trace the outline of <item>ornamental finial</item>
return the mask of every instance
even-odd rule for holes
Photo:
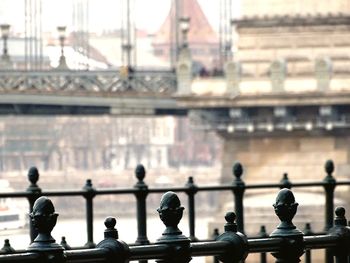
[[[157,210],[159,214],[160,219],[162,220],[166,227],[165,231],[163,232],[162,236],[158,241],[170,239],[188,239],[184,236],[183,236],[181,231],[179,230],[178,225],[183,215],[184,207],[181,206],[181,203],[177,195],[173,192],[169,191],[163,195],[160,202],[160,206]]]
[[[236,214],[233,212],[227,212],[225,216],[226,223],[224,227],[226,233],[227,232],[237,232],[237,224],[235,222],[236,218]]]
[[[135,170],[135,174],[138,180],[138,184],[139,183],[143,184],[144,183],[143,181],[145,177],[146,173],[144,166],[142,164],[138,164]]]
[[[240,162],[236,162],[233,166],[233,174],[236,178],[236,180],[242,180],[240,179],[243,173],[243,168]]]
[[[327,174],[327,175],[331,175],[334,171],[334,164],[332,160],[327,160],[325,164],[325,170]]]
[[[115,230],[116,223],[116,219],[113,217],[107,217],[104,222],[105,226],[106,226],[106,230],[104,232],[104,238],[111,238],[118,239],[118,232],[116,228]]]
[[[55,239],[50,235],[52,231],[57,222],[58,215],[55,211],[55,209],[51,200],[44,196],[42,196],[36,200],[34,204],[32,213],[30,213],[30,217],[32,221],[33,225],[37,230],[38,234],[33,243],[29,247],[31,250],[36,248],[41,249],[63,249],[63,247],[55,243]]]
[[[284,188],[279,191],[279,192],[276,198],[275,204],[273,204],[274,209],[276,214],[279,218],[281,222],[275,231],[270,235],[273,236],[280,235],[284,236],[285,235],[289,235],[293,233],[295,234],[299,234],[302,232],[296,228],[292,222],[292,218],[293,219],[297,211],[298,203],[295,202],[295,198],[293,193],[290,189]]]

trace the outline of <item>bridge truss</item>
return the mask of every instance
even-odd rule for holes
[[[171,94],[176,91],[176,75],[171,71],[138,71],[127,76],[121,76],[119,71],[53,71],[0,71],[0,93],[12,91],[47,92],[56,92],[59,94],[66,92],[100,93],[101,92],[124,92],[126,91],[142,93],[164,93]]]

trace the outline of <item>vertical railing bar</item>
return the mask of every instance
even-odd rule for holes
[[[233,169],[233,174],[235,177],[235,179],[232,184],[233,188],[232,190],[234,195],[234,199],[235,211],[237,218],[236,220],[237,224],[237,230],[240,232],[244,233],[244,216],[243,199],[245,188],[245,184],[241,178],[241,177],[243,173],[243,169],[242,165],[238,162],[234,164]]]
[[[258,235],[260,238],[264,238],[268,237],[266,230],[266,229],[265,225],[261,225],[260,230]],[[266,252],[262,252],[261,254],[260,252],[260,263],[266,263],[267,261],[267,257]]]
[[[150,243],[147,237],[147,222],[146,203],[146,199],[148,195],[148,187],[143,181],[146,175],[146,173],[145,169],[143,165],[139,164],[136,168],[135,171],[135,175],[138,180],[134,187],[138,190],[135,193],[136,200],[137,204],[136,208],[137,210],[137,224],[138,234],[137,239],[135,243],[138,245],[146,245]],[[138,262],[142,263],[146,263],[148,261],[146,260],[141,260]]]
[[[305,236],[312,236],[314,234],[311,228],[311,224],[310,223],[306,223],[303,232]],[[311,263],[311,249],[306,249],[305,252],[305,263]]]
[[[217,239],[220,234],[219,235],[219,230],[218,228],[214,228],[213,234],[212,235],[212,239],[215,240]],[[220,262],[218,256],[214,256],[213,259],[213,263],[218,263]]]
[[[325,198],[325,231],[327,231],[333,226],[333,222],[334,216],[333,218],[334,202],[334,192],[336,185],[336,181],[332,174],[334,171],[334,164],[332,160],[328,160],[325,165],[325,170],[327,174],[323,181],[324,182]],[[329,249],[326,249],[326,263],[330,263],[334,262],[333,257]]]
[[[191,241],[198,241],[198,240],[195,235],[195,195],[197,192],[197,187],[194,183],[193,176],[189,177],[187,183],[186,182],[186,187],[188,187],[188,191],[187,189],[186,193],[188,196],[188,205],[189,213],[188,211],[189,221],[189,237]]]
[[[30,193],[28,197],[29,207],[29,215],[31,215],[33,211],[33,206],[37,198],[40,197],[42,191],[40,187],[37,184],[37,183],[39,179],[39,173],[37,168],[35,167],[31,167],[28,172],[28,178],[31,184],[29,186],[26,191]],[[32,220],[29,217],[29,225],[30,237],[31,243],[33,242],[36,237],[38,233],[34,227]]]
[[[95,195],[95,189],[93,188],[91,179],[87,179],[84,187],[83,189],[87,192],[83,195],[86,200],[86,215],[87,235],[87,242],[84,246],[88,248],[94,248],[95,244],[93,240],[93,199]]]

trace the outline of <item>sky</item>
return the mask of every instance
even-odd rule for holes
[[[120,27],[121,5],[121,0],[42,0],[43,28],[44,31],[55,31],[58,25],[66,25],[68,31],[72,30],[72,1],[89,1],[90,5],[89,14],[89,32],[95,31],[110,30]],[[171,0],[130,0],[135,2],[135,7],[133,9],[135,13],[137,28],[145,30],[149,32],[154,32],[159,28],[169,12]],[[24,27],[24,4],[25,0],[0,0],[0,23],[7,23],[11,24],[14,31],[23,31]],[[210,23],[216,28],[218,27],[219,11],[219,0],[198,0]],[[238,0],[232,0],[233,4],[233,11],[234,15],[238,15]]]

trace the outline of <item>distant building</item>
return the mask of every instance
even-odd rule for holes
[[[259,88],[264,85],[259,82],[274,76],[286,79],[285,87],[291,89],[316,88],[316,79],[320,84],[323,80],[323,88],[338,89],[345,88],[348,84],[344,77],[349,74],[350,58],[348,54],[350,47],[350,32],[349,28],[350,22],[350,2],[346,0],[333,1],[301,0],[290,1],[274,0],[259,1],[249,0],[242,0],[242,17],[233,23],[239,36],[237,46],[237,50],[234,60],[240,64],[241,88],[255,90],[254,84],[248,81],[254,81]],[[298,85],[289,81],[290,77],[298,81]],[[279,77],[275,72],[282,71]],[[250,84],[244,87],[244,82]]]
[[[187,0],[182,2],[183,6],[181,7],[182,11],[181,16],[190,18],[190,23],[188,35],[188,43],[191,51],[192,59],[196,67],[202,66],[208,69],[214,68],[218,63],[217,59],[219,55],[219,38],[208,21],[200,6],[196,0]],[[154,54],[159,57],[170,60],[173,53],[176,53],[176,40],[174,36],[174,28],[178,27],[173,25],[176,23],[175,14],[175,1],[173,1],[168,15],[160,28],[156,33],[153,40]],[[178,32],[178,45],[181,45],[181,32]]]
[[[194,135],[189,126],[188,118],[165,117],[161,118],[139,118],[87,117],[1,117],[0,122],[0,171],[23,171],[32,166],[36,166],[42,170],[64,171],[69,170],[109,170],[118,171],[135,168],[137,164],[142,163],[148,168],[190,167],[195,166],[214,166],[218,160],[219,144],[216,137],[211,134],[198,133]]]

